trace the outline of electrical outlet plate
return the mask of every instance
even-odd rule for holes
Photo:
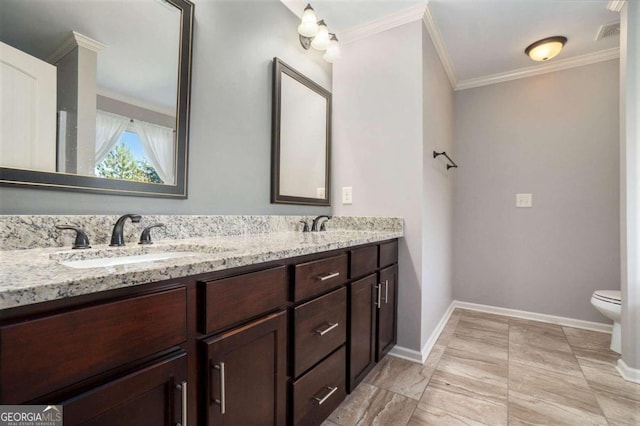
[[[519,208],[531,208],[532,206],[532,194],[530,193],[523,193],[519,194],[516,194],[516,207]]]
[[[353,196],[352,187],[343,187],[342,190],[342,204],[352,204],[353,200]]]

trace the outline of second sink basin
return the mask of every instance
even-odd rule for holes
[[[157,261],[194,256],[198,255],[198,253],[188,252],[155,252],[157,253],[152,253],[137,255],[116,257],[112,257],[89,259],[70,261],[61,261],[59,263],[65,266],[77,269],[83,269],[105,267]]]

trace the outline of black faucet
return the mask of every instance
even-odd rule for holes
[[[118,219],[115,224],[113,229],[110,246],[125,246],[123,231],[126,220],[130,218],[133,223],[139,223],[141,219],[141,216],[136,214],[125,214]]]
[[[319,224],[321,219],[326,218],[327,220],[331,219],[331,216],[325,215],[320,215],[313,220],[311,231],[314,232],[321,230],[323,231],[326,230],[324,226],[324,223],[323,225],[319,230],[318,226]]]

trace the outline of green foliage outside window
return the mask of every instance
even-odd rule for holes
[[[157,183],[164,183],[158,175],[154,167],[145,160],[136,160],[128,147],[122,142],[121,142],[109,152],[107,156],[101,163],[96,166],[96,170],[97,176],[106,178],[130,180],[135,181]]]

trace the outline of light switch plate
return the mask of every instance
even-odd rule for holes
[[[343,187],[342,190],[342,204],[352,204],[353,200],[353,196],[352,187]]]
[[[524,193],[520,194],[516,194],[516,207],[519,208],[531,208],[532,206],[532,194],[530,193]]]

